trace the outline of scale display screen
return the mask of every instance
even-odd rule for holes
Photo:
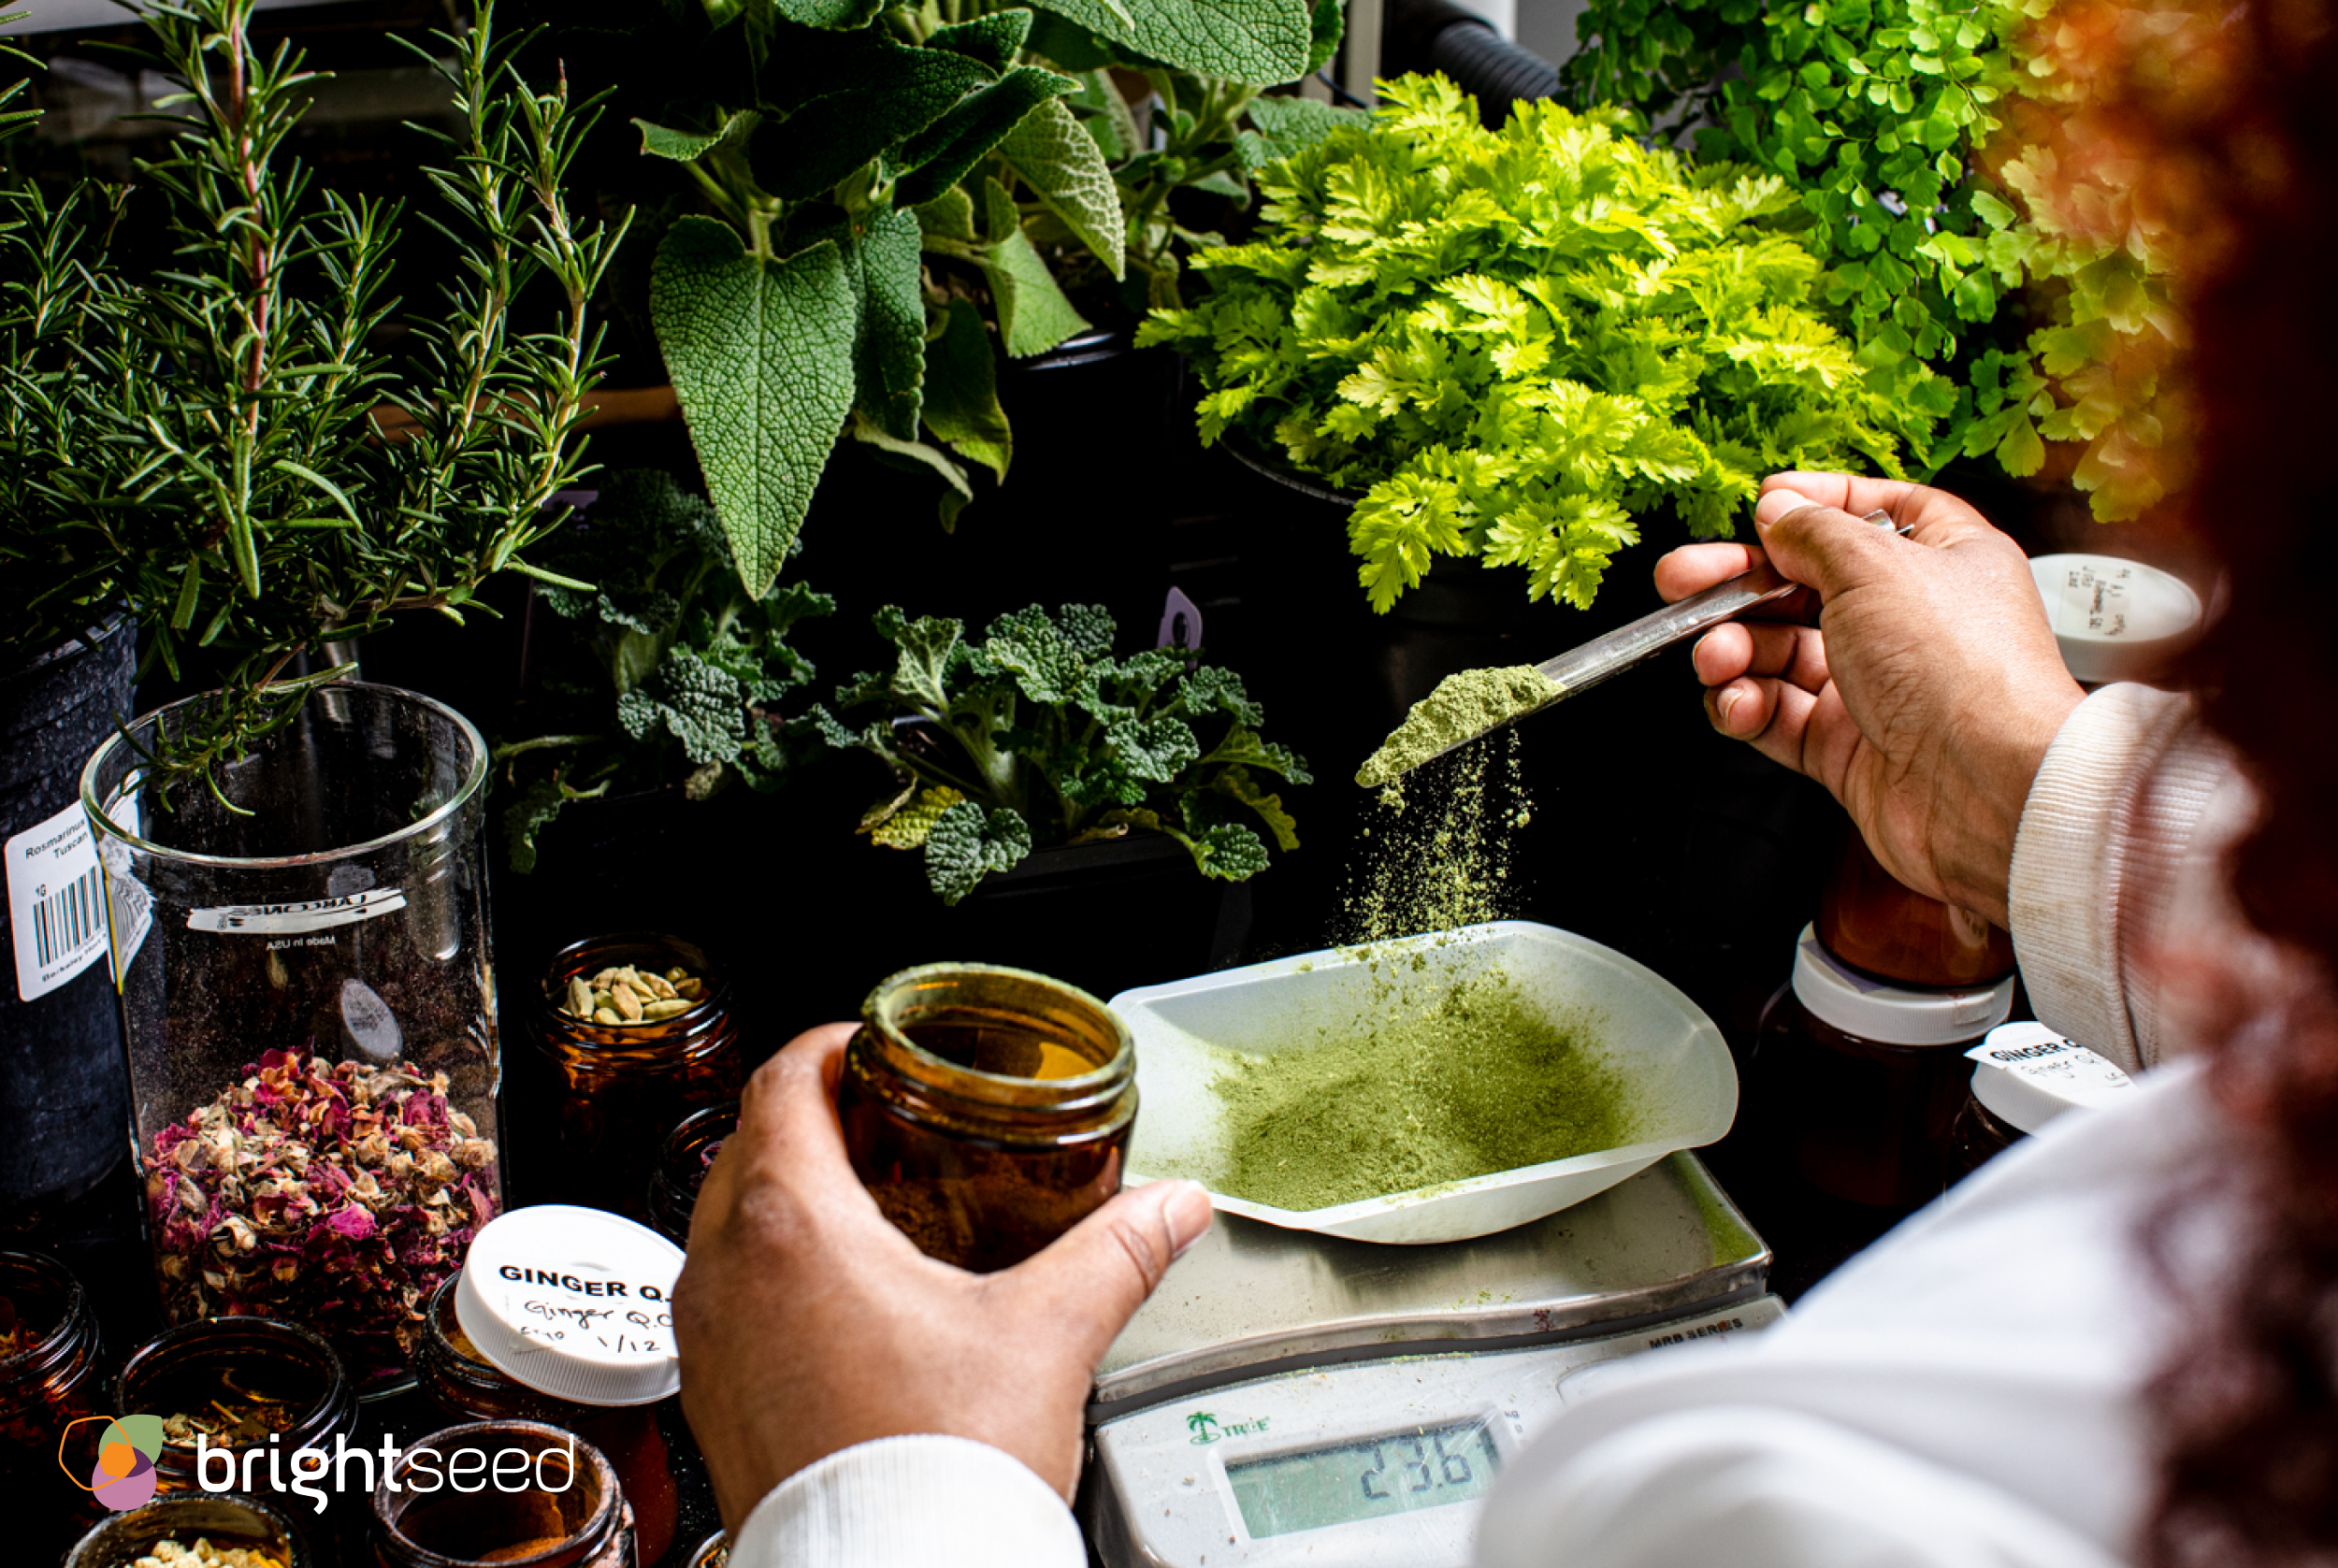
[[[1481,1417],[1432,1426],[1422,1426],[1334,1445],[1291,1451],[1225,1466],[1245,1524],[1253,1539],[1305,1531],[1480,1499],[1491,1487],[1500,1460],[1486,1420]]]

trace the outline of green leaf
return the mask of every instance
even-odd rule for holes
[[[1037,67],[1024,65],[968,97],[888,158],[888,166],[903,172],[895,189],[895,201],[909,206],[923,204],[953,187],[1041,106],[1077,89],[1076,79]]]
[[[770,0],[773,9],[786,18],[805,26],[826,29],[856,29],[865,26],[882,11],[888,0]]]
[[[674,223],[658,249],[651,275],[652,317],[707,483],[744,586],[758,598],[770,587],[793,546],[819,476],[852,405],[855,388],[853,347],[859,315],[849,275],[834,243],[821,242],[782,262],[766,263],[747,253],[734,230],[714,219],[691,215]]]
[[[947,906],[955,906],[990,872],[1009,870],[1030,854],[1032,844],[1032,829],[1022,816],[1009,808],[986,809],[973,800],[962,800],[945,809],[930,825],[925,842],[925,860],[930,885]]]
[[[512,872],[525,875],[533,871],[539,858],[537,837],[543,827],[556,819],[569,798],[556,778],[543,778],[529,784],[505,809],[502,814],[507,861]]]
[[[937,28],[925,38],[926,48],[945,50],[975,59],[998,72],[1007,72],[1029,36],[1034,13],[1020,7],[993,12],[971,21]]]
[[[998,480],[1004,481],[1012,456],[1012,430],[997,397],[995,352],[989,329],[972,301],[954,298],[945,309],[943,330],[926,343],[924,419],[933,435],[967,459],[987,466]]]
[[[736,761],[749,741],[746,697],[732,675],[685,648],[671,649],[651,679],[617,698],[617,720],[629,738],[642,742],[661,730],[682,742],[685,755],[695,764]]]
[[[1252,172],[1271,162],[1285,160],[1321,142],[1336,128],[1369,124],[1369,112],[1295,96],[1258,97],[1248,106],[1248,118],[1260,134],[1257,161],[1245,165]]]
[[[1110,726],[1106,734],[1106,752],[1111,760],[1133,778],[1158,783],[1170,783],[1183,768],[1200,758],[1201,748],[1191,726],[1174,717],[1122,721]]]
[[[1317,0],[1310,17],[1310,49],[1305,75],[1313,75],[1325,66],[1335,57],[1344,36],[1344,0]]]
[[[893,849],[908,850],[924,847],[933,825],[946,810],[967,799],[960,791],[945,785],[929,785],[880,815],[872,813],[874,820],[863,820],[862,828],[875,843]]]
[[[1126,237],[1119,190],[1094,137],[1060,97],[1043,100],[999,145],[1000,153],[1034,194],[1104,264],[1116,280],[1124,277]]]
[[[961,185],[954,185],[929,201],[915,206],[922,236],[972,243],[978,241],[973,200]]]
[[[1270,856],[1265,845],[1252,830],[1240,824],[1214,824],[1189,844],[1198,868],[1205,877],[1231,882],[1244,881],[1269,868]]]
[[[1318,36],[1310,0],[1128,0],[1124,10],[1104,0],[1046,0],[1043,7],[1076,22],[1100,36],[1125,45],[1146,58],[1185,71],[1263,87],[1286,83],[1307,74]]]
[[[921,235],[917,218],[908,211],[891,208],[872,213],[847,252],[860,301],[856,348],[857,406],[895,440],[915,440],[920,419],[926,325],[920,281]]]
[[[1283,805],[1278,795],[1262,791],[1246,768],[1228,768],[1213,780],[1211,787],[1233,798],[1254,811],[1274,834],[1277,846],[1287,853],[1299,847],[1295,820]]]
[[[866,163],[941,122],[967,94],[993,80],[993,74],[980,62],[947,51],[888,45],[855,55],[835,89],[811,99],[783,120],[766,119],[749,139],[750,162],[758,183],[772,194],[790,201],[823,195]],[[911,206],[938,193],[939,188],[902,203]]]
[[[1042,257],[1023,232],[1016,206],[998,180],[984,179],[985,228],[989,237],[981,266],[989,285],[1005,350],[1014,358],[1044,352],[1089,325],[1062,293]]]
[[[690,132],[663,126],[637,117],[630,122],[642,135],[642,153],[686,163],[693,162],[714,148],[749,136],[762,119],[755,110],[743,110],[732,113],[717,130],[710,133]]]
[[[945,453],[922,440],[902,440],[889,434],[857,410],[846,430],[852,438],[899,460],[901,466],[918,466],[938,475],[956,496],[959,505],[948,507],[944,515],[945,526],[954,523],[959,508],[974,497],[966,472]]]

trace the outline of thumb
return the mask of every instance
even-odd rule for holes
[[[1019,1313],[1028,1313],[1053,1329],[1068,1352],[1076,1351],[1082,1367],[1094,1367],[1128,1320],[1160,1283],[1171,1263],[1208,1230],[1213,1216],[1208,1193],[1192,1181],[1156,1181],[1121,1192],[1035,1256],[1009,1270]]]
[[[1772,566],[1786,578],[1814,589],[1826,599],[1894,570],[1893,556],[1905,546],[1891,528],[1876,525],[1836,508],[1815,501],[1795,490],[1780,487],[1762,494],[1755,510],[1756,527]]]

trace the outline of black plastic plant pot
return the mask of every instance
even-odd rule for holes
[[[256,1547],[289,1568],[310,1568],[314,1561],[304,1536],[284,1509],[255,1497],[231,1494],[180,1494],[159,1497],[139,1507],[116,1515],[97,1525],[77,1544],[64,1561],[64,1568],[125,1568],[166,1540],[191,1546],[197,1538],[209,1539],[216,1547]]]
[[[110,979],[101,865],[75,789],[83,761],[132,712],[135,628],[118,612],[0,676],[0,840],[6,842],[7,897],[0,911],[0,946],[12,971],[0,986],[0,1121],[12,1134],[0,1144],[0,1214],[62,1203],[92,1189],[123,1158],[129,1103],[119,1011]]]

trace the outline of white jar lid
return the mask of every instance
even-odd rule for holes
[[[533,1390],[588,1406],[629,1406],[653,1403],[677,1392],[680,1377],[671,1328],[671,1293],[685,1259],[682,1249],[646,1227],[601,1210],[564,1205],[539,1205],[507,1212],[476,1232],[455,1289],[456,1322],[483,1358],[498,1371]]]
[[[2202,621],[2202,602],[2186,582],[2162,569],[2112,556],[2066,553],[2031,558],[2030,568],[2066,665],[2074,679],[2089,683],[2144,678],[2162,672],[2171,657],[2189,642]]]
[[[1907,1045],[1947,1045],[1975,1040],[2010,1016],[2014,985],[2013,975],[1992,985],[1948,988],[1906,987],[1870,978],[1846,967],[1820,943],[1813,925],[1806,925],[1798,940],[1792,984],[1796,997],[1813,1016],[1853,1036],[1885,1043]]]
[[[2098,1107],[2134,1089],[2133,1081],[2121,1068],[2097,1053],[2078,1045],[2041,1023],[2031,1021],[2000,1026],[1965,1054],[1976,1063],[1970,1086],[1976,1099],[1988,1111],[2024,1132],[2033,1133],[2070,1109]]]

